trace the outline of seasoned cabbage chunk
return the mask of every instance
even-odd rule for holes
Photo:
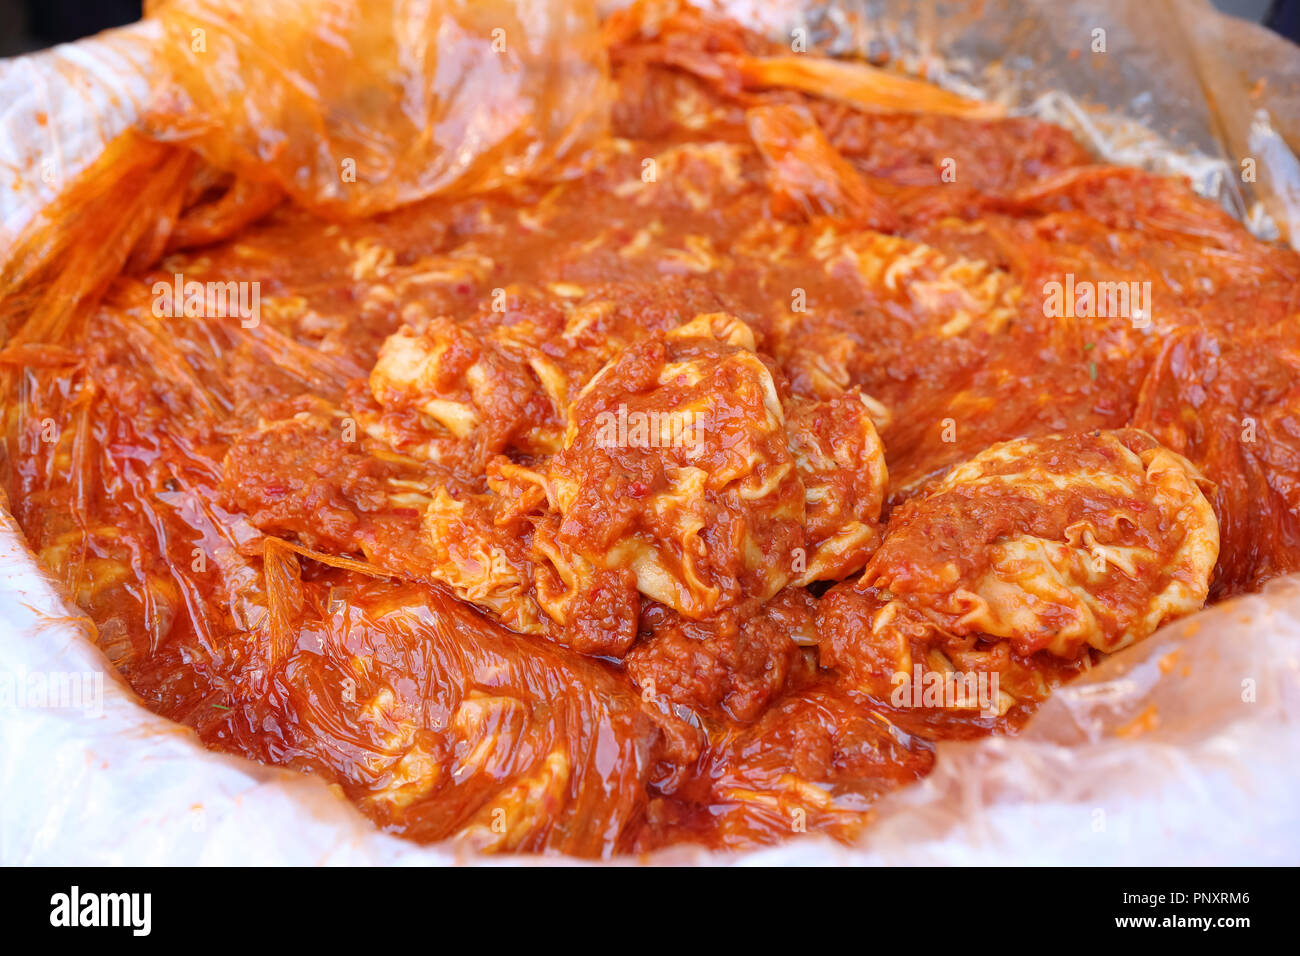
[[[899,673],[911,677],[915,667],[951,672],[994,671],[1001,677],[1002,710],[1015,699],[1041,697],[1047,689],[1039,672],[1045,656],[1064,661],[1079,659],[1089,649],[1110,653],[1148,636],[1162,623],[1198,610],[1205,601],[1219,546],[1217,518],[1198,484],[1203,481],[1192,465],[1138,429],[1076,433],[996,444],[948,473],[932,490],[907,502],[891,518],[885,538],[857,582],[839,585],[824,598],[819,621],[823,663],[841,670],[858,688],[886,696]]]
[[[757,351],[754,331],[728,313],[703,313],[666,330],[646,334],[622,348],[581,386],[569,380],[555,397],[571,393],[557,454],[489,460],[483,492],[431,490],[422,519],[432,560],[427,574],[519,631],[546,635],[583,652],[621,656],[635,641],[641,596],[661,603],[687,619],[698,620],[726,609],[760,605],[788,585],[844,576],[861,569],[880,540],[878,522],[887,480],[883,449],[874,424],[888,413],[854,388],[821,401],[791,395],[782,375]],[[406,399],[459,386],[403,356],[429,348],[426,337],[407,331],[391,337],[370,382],[380,402],[396,401],[386,389],[408,390]],[[480,421],[472,395],[466,395],[466,421]],[[423,410],[434,418],[446,411],[437,403]]]
[[[783,587],[793,575],[791,552],[802,544],[804,492],[786,439],[781,401],[771,373],[754,350],[754,335],[744,323],[720,313],[702,315],[677,329],[628,349],[589,383],[571,407],[564,449],[550,461],[545,477],[548,501],[561,520],[544,528],[554,563],[580,578],[585,568],[632,568],[640,592],[694,619],[735,603],[743,593],[764,601]]]
[[[552,520],[539,524],[534,541],[567,583],[580,590],[593,570],[632,569],[639,592],[694,620],[746,601],[762,603],[788,584],[857,570],[878,541],[877,522],[886,480],[883,453],[866,400],[854,390],[829,403],[784,397],[747,324],[725,313],[702,314],[677,328],[629,348],[594,377],[571,405],[563,450],[548,462],[544,483]],[[567,592],[545,606],[554,619],[566,617]]]
[[[634,279],[591,285],[563,282],[514,284],[494,290],[486,303],[463,321],[432,313],[414,302],[401,312],[405,325],[384,340],[369,378],[370,393],[384,414],[401,426],[384,430],[383,439],[411,442],[423,456],[448,463],[462,461],[481,473],[493,455],[508,452],[539,456],[553,454],[562,448],[565,418],[572,399],[591,377],[627,346],[656,330],[668,330],[682,323],[676,309],[665,308],[665,300],[692,310],[705,306],[716,307],[717,297],[695,281],[670,280],[655,286]]]

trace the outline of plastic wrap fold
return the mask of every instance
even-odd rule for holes
[[[329,216],[365,215],[439,192],[484,187],[509,177],[565,175],[580,167],[585,144],[602,129],[607,90],[591,9],[557,0],[511,3],[387,0],[365,4],[293,0],[245,20],[218,0],[174,0],[145,24],[0,65],[1,261],[13,257],[15,236],[133,121],[162,138],[195,147],[213,165],[279,190]],[[1020,736],[940,745],[930,777],[885,799],[858,847],[811,836],[736,858],[676,847],[652,862],[946,863],[1291,862],[1300,853],[1300,580],[1278,580],[1265,590],[1178,622],[1055,693]],[[1204,2],[1092,2],[1071,6],[1026,0],[981,3],[727,3],[731,12],[778,35],[801,29],[828,49],[893,60],[950,88],[1064,123],[1108,160],[1187,175],[1266,236],[1294,237],[1300,224],[1300,173],[1291,144],[1300,139],[1300,51],[1259,29],[1216,15]],[[35,563],[9,513],[0,507],[0,863],[439,863],[469,860],[461,851],[413,845],[381,833],[321,781],[203,750],[191,732],[145,711],[87,636],[92,625],[66,605]]]
[[[179,141],[196,148],[217,167],[276,184],[300,204],[326,215],[367,215],[452,189],[484,188],[508,178],[557,170],[603,129],[609,96],[594,6],[591,2],[490,0],[285,0],[265,7],[218,0],[168,0],[154,5],[162,30],[160,67],[145,128],[158,138]]]

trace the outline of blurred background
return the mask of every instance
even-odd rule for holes
[[[133,22],[141,17],[141,0],[0,0],[0,56],[9,56],[80,38],[111,27]],[[1212,0],[1215,7],[1233,15],[1264,24],[1296,42],[1300,42],[1300,0]]]
[[[141,17],[141,0],[0,0],[0,56],[13,55],[76,39],[112,27],[136,21]]]

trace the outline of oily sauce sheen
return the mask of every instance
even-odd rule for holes
[[[420,842],[457,838],[482,849],[606,856],[685,842],[736,849],[815,830],[849,840],[868,823],[875,798],[928,772],[935,741],[1014,731],[1054,686],[1171,620],[1300,567],[1300,257],[1260,241],[1182,182],[1098,164],[1061,128],[940,107],[907,113],[817,95],[779,77],[780,50],[735,26],[684,8],[647,25],[640,5],[606,25],[616,100],[610,134],[581,177],[423,203],[360,222],[329,223],[249,187],[238,230],[183,215],[166,257],[128,270],[62,334],[21,341],[22,367],[7,375],[5,490],[32,547],[97,626],[99,645],[152,710],[195,729],[207,747],[321,775],[381,826]],[[261,319],[157,314],[155,285],[184,281],[259,283]],[[1069,286],[1135,290],[1123,315],[1051,299]],[[938,675],[939,705],[894,699],[895,674]],[[960,694],[962,675],[998,678],[989,709]]]

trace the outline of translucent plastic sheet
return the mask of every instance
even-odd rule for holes
[[[1112,658],[1086,679],[1061,688],[1020,737],[940,745],[935,771],[928,779],[884,801],[861,846],[851,849],[813,837],[745,856],[745,862],[987,863],[1034,862],[1295,862],[1300,860],[1300,804],[1295,769],[1300,753],[1300,583],[1282,580],[1265,593],[1203,612]],[[8,514],[0,510],[0,696],[0,859],[7,863],[452,862],[453,851],[415,846],[384,836],[320,781],[206,752],[188,732],[141,709],[36,568]],[[1204,4],[1095,3],[1066,12],[1057,4],[914,5],[889,3],[821,5],[727,4],[782,36],[801,24],[834,48],[890,55],[960,91],[977,92],[1067,124],[1109,159],[1185,173],[1268,235],[1271,225],[1292,236],[1287,198],[1295,180],[1286,123],[1295,121],[1297,52],[1259,31],[1215,17]],[[201,146],[216,162],[239,169],[254,156],[269,158],[281,189],[324,199],[318,207],[332,214],[364,213],[438,190],[484,184],[527,168],[561,170],[588,133],[601,71],[580,58],[572,76],[588,98],[559,100],[552,136],[516,140],[468,115],[452,141],[471,143],[469,152],[447,155],[445,140],[368,140],[343,111],[320,114],[300,128],[296,97],[304,88],[237,67],[200,70],[182,85],[196,109],[234,135],[203,125],[180,127],[155,110],[152,127]],[[6,231],[12,234],[140,111],[148,79],[169,75],[154,55],[161,44],[183,40],[177,64],[190,63],[192,31],[216,4],[180,4],[163,21],[0,66],[7,138],[0,148],[17,186],[0,197]],[[305,133],[278,145],[223,111],[232,79],[262,90],[285,128]],[[237,63],[283,40],[252,32],[223,52]],[[430,4],[380,3],[380,16],[433,16]],[[730,859],[678,848],[656,858],[663,862],[726,862]],[[438,51],[385,50],[419,73]],[[1258,183],[1240,182],[1241,144],[1257,153]],[[329,55],[345,55],[343,46],[324,50],[319,73],[301,80],[330,87]],[[502,79],[488,67],[457,74],[465,83]],[[355,151],[360,191],[338,175]],[[1107,54],[1086,53],[1097,28],[1106,30]],[[365,31],[347,50],[380,50]],[[494,21],[454,19],[458,29],[477,31]],[[76,687],[76,699],[50,700],[55,687]],[[53,177],[40,172],[52,152],[60,157]],[[336,90],[351,107],[362,89]]]
[[[845,0],[827,4],[793,0],[727,0],[722,4],[742,19],[763,24],[771,35],[794,36],[796,30],[828,50],[891,61],[956,91],[977,95],[1064,126],[1108,161],[1188,177],[1203,195],[1214,196],[1264,238],[1294,237],[1300,229],[1300,168],[1294,156],[1300,137],[1300,53],[1294,45],[1257,25],[1218,14],[1206,0],[1091,0],[1077,4],[1040,0],[919,0]]]
[[[157,23],[146,22],[41,53],[0,62],[0,174],[0,262],[9,257],[15,240],[34,215],[60,195],[112,140],[135,121],[149,100],[149,79],[156,57]]]
[[[162,25],[161,68],[154,84],[156,94],[145,125],[153,135],[193,146],[218,167],[276,183],[298,203],[330,215],[364,215],[405,204],[451,188],[481,188],[510,177],[543,173],[580,157],[583,146],[602,131],[608,94],[594,6],[588,2],[487,0],[287,0],[265,5],[215,0],[172,0],[150,5]]]

